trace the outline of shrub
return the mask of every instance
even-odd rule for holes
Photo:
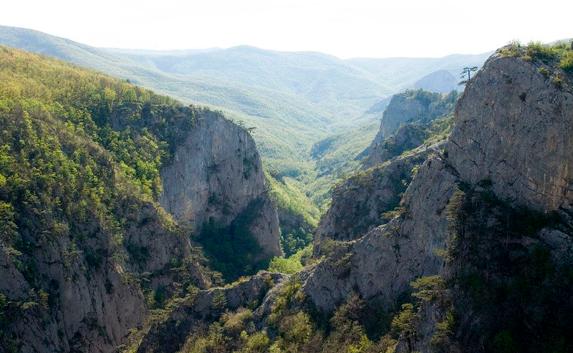
[[[251,310],[243,308],[239,308],[235,313],[226,313],[222,316],[221,320],[223,323],[223,328],[226,334],[234,336],[238,336],[246,327],[246,323],[253,319],[253,314]]]
[[[559,52],[557,48],[550,46],[544,44],[539,42],[533,42],[528,44],[526,48],[526,55],[533,59],[536,59],[541,61],[546,62],[557,59],[559,56]]]
[[[393,319],[391,324],[391,328],[392,332],[396,338],[403,336],[407,338],[412,337],[415,332],[415,323],[414,321],[416,316],[414,311],[414,307],[411,303],[406,303],[401,306],[401,310]]]
[[[214,294],[212,298],[212,306],[215,310],[220,312],[224,310],[227,305],[227,301],[225,293],[221,290],[217,290]]]
[[[293,255],[287,258],[280,257],[276,257],[272,259],[269,266],[268,271],[273,272],[277,272],[289,274],[293,274],[302,270],[303,268],[303,258],[309,258],[312,254],[312,245],[310,245],[305,248],[300,250]]]
[[[270,343],[270,340],[268,336],[265,331],[257,332],[245,338],[245,342],[243,348],[238,353],[264,353],[268,352],[268,348]]]
[[[412,288],[415,289],[413,296],[423,301],[431,301],[436,299],[441,295],[441,291],[445,289],[445,284],[442,278],[438,274],[433,276],[428,276],[419,278],[411,283]]]
[[[297,347],[304,344],[311,338],[314,330],[311,319],[308,314],[300,310],[298,313],[284,317],[279,324],[279,332],[286,342]]]
[[[548,69],[544,67],[540,67],[538,70],[538,72],[542,74],[546,78],[550,76],[550,73]]]
[[[573,73],[573,51],[569,50],[571,51],[566,51],[561,58],[559,65],[560,68],[565,71],[569,73]]]

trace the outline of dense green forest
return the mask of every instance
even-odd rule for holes
[[[156,224],[155,237],[183,237],[183,231],[154,201],[161,188],[159,169],[171,157],[175,147],[193,125],[194,118],[203,110],[183,106],[171,99],[106,76],[28,53],[1,47],[0,52],[0,196],[0,237],[21,272],[37,291],[49,291],[35,261],[34,251],[60,239],[71,239],[66,260],[72,263],[79,261],[91,272],[110,262],[137,271],[144,268],[150,256],[149,250],[129,242],[130,237],[137,232],[144,232],[147,224]],[[182,253],[170,266],[182,266],[186,256]],[[189,261],[203,261],[197,250]]]

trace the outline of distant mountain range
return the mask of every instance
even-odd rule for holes
[[[364,126],[376,126],[382,113],[366,112],[376,103],[404,89],[416,87],[422,78],[431,86],[434,72],[448,73],[456,77],[464,66],[473,65],[481,66],[490,53],[474,55],[452,55],[440,58],[341,59],[317,52],[281,52],[243,46],[221,49],[163,51],[97,48],[29,29],[0,26],[0,44],[55,57],[85,67],[95,69],[172,96],[185,102],[206,105],[223,110],[231,119],[244,121],[247,126],[257,127],[254,135],[267,167],[280,176],[291,176],[302,180],[314,180],[317,173],[317,164],[311,155],[312,145],[332,136],[340,136],[352,132],[354,141],[360,141],[355,148],[357,154],[369,144],[375,132]],[[330,151],[335,155],[340,154],[348,157],[348,152]],[[365,135],[357,139],[356,132],[360,131]],[[437,91],[444,91],[441,82]]]

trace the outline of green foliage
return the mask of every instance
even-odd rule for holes
[[[223,328],[226,334],[233,336],[237,336],[243,331],[247,328],[247,323],[253,319],[253,315],[252,311],[248,309],[240,308],[235,313],[228,312],[222,315],[220,320],[223,324]],[[226,300],[225,303],[226,306]]]
[[[280,287],[268,321],[269,326],[260,330],[256,326],[260,323],[250,310],[242,308],[224,313],[214,322],[207,327],[197,326],[188,338],[180,352],[185,353],[203,352],[278,353],[296,352],[303,353],[329,353],[333,352],[354,353],[368,353],[393,352],[397,342],[386,334],[376,341],[368,337],[362,320],[372,310],[356,295],[351,296],[348,301],[339,307],[328,321],[306,306],[300,282],[295,276]],[[380,330],[379,326],[375,329]]]
[[[291,256],[286,258],[282,257],[276,257],[272,259],[269,265],[268,271],[273,272],[277,272],[289,274],[293,274],[302,270],[304,266],[304,261],[312,256],[312,245],[308,245],[307,247],[298,251]]]
[[[246,334],[241,336],[244,341],[243,348],[238,353],[264,353],[268,352],[268,348],[270,344],[270,340],[266,332],[262,331],[260,332],[256,332],[251,335]]]
[[[401,310],[393,319],[391,325],[392,332],[395,338],[403,337],[409,339],[415,335],[415,324],[416,316],[415,312],[414,307],[411,303],[407,303],[401,305]]]
[[[215,310],[216,311],[220,311],[224,310],[227,304],[227,300],[224,292],[222,291],[216,291],[213,296],[212,301],[212,306]]]
[[[10,243],[15,240],[18,234],[17,230],[17,226],[15,223],[15,215],[14,210],[11,204],[1,201],[0,202],[0,239],[6,243]]]
[[[525,56],[535,60],[539,60],[545,62],[549,62],[558,58],[559,54],[558,47],[549,46],[539,42],[531,42],[526,46],[525,51]]]
[[[568,73],[573,73],[573,50],[570,44],[561,42],[553,45],[548,45],[538,42],[532,42],[525,46],[524,46],[517,42],[514,42],[500,50],[500,54],[505,56],[522,57],[524,60],[540,62],[548,66],[539,68],[539,72],[548,78],[555,68],[559,68]],[[562,78],[556,73],[552,79],[557,86],[561,86],[562,82]]]
[[[157,55],[138,51],[102,50],[26,29],[0,27],[0,43],[68,60],[80,66],[93,68],[169,95],[185,102],[195,102],[225,111],[225,115],[256,129],[253,133],[266,168],[279,180],[286,176],[297,180],[296,188],[306,194],[314,205],[306,210],[312,214],[317,206],[323,211],[328,207],[331,185],[360,166],[354,157],[366,148],[376,133],[379,123],[379,115],[363,113],[379,99],[412,85],[421,77],[440,68],[457,71],[462,65],[480,65],[490,54],[475,56],[451,56],[440,59],[439,64],[433,59],[406,59],[410,69],[404,71],[405,59],[376,59],[344,60],[314,53],[280,53],[245,47],[233,48],[206,53],[183,55],[168,53]],[[334,143],[319,159],[310,155],[314,145],[332,137]],[[283,234],[294,234],[295,239],[301,237],[289,230]]]
[[[51,308],[62,306],[58,280],[53,280],[48,268],[37,262],[37,251],[62,248],[61,259],[53,265],[62,266],[64,281],[77,281],[79,275],[91,280],[96,273],[120,268],[123,281],[137,287],[158,287],[145,289],[147,303],[153,308],[164,305],[176,286],[184,288],[192,280],[186,270],[178,271],[176,282],[166,289],[141,279],[150,250],[130,242],[133,236],[146,232],[163,239],[176,239],[184,233],[157,204],[157,196],[161,189],[159,170],[172,156],[175,148],[193,127],[196,116],[216,113],[182,105],[169,98],[163,97],[125,82],[56,61],[16,50],[0,47],[0,183],[0,241],[4,250],[33,290],[26,300],[12,306],[11,310],[31,310],[52,316]],[[204,263],[199,255],[192,252],[193,261],[183,261],[183,255],[160,270],[168,272],[177,265]],[[109,295],[115,288],[108,280],[104,285]]]
[[[454,334],[455,326],[455,319],[453,310],[448,310],[445,315],[442,321],[436,323],[435,331],[431,339],[431,344],[434,348],[445,350],[450,342],[451,338]]]
[[[410,284],[415,291],[413,297],[426,302],[431,301],[437,299],[441,295],[441,291],[445,290],[445,284],[442,278],[438,275],[430,276],[421,277]]]
[[[573,72],[573,50],[569,50],[562,54],[562,56],[560,60],[559,67],[566,72],[571,73]]]
[[[445,116],[434,120],[433,120],[429,126],[426,130],[428,136],[424,142],[424,145],[431,145],[444,140],[449,136],[453,128],[454,124],[454,114],[449,114]]]
[[[281,181],[274,178],[269,173],[265,173],[266,178],[270,191],[270,195],[277,207],[281,226],[281,243],[284,253],[288,257],[310,244],[312,240],[312,235],[318,223],[319,217],[319,210],[305,194],[301,192],[300,187],[295,180],[284,176]]]

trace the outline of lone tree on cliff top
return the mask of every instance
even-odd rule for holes
[[[477,65],[472,67],[464,67],[461,73],[460,78],[463,80],[458,84],[466,84],[471,78],[471,73],[477,71],[478,69]]]

